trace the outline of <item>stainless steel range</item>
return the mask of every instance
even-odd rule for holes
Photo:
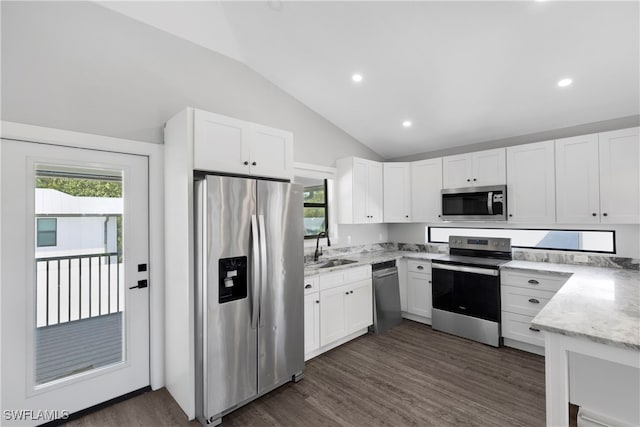
[[[450,236],[449,241],[450,255],[432,260],[432,293],[433,301],[432,328],[497,347],[501,346],[500,333],[500,266],[512,260],[510,238],[495,238]]]

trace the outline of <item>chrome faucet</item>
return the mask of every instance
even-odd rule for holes
[[[314,261],[317,261],[319,257],[324,253],[322,253],[322,249],[323,248],[319,247],[319,241],[321,237],[326,237],[327,239],[327,246],[331,246],[330,242],[329,237],[326,232],[320,232],[317,234],[316,247],[314,254]]]

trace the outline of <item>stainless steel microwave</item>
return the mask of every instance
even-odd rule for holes
[[[449,189],[445,189],[441,190],[442,200],[442,214],[441,218],[446,221],[506,221],[507,217],[507,198],[506,185],[500,185],[498,186],[489,186]]]

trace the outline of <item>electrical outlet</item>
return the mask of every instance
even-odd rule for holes
[[[588,263],[589,261],[588,255],[578,254],[577,254],[573,256],[574,262],[584,263]]]

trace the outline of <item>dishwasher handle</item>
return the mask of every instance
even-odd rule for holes
[[[392,268],[380,270],[373,272],[373,278],[375,279],[379,279],[387,277],[394,275],[398,275],[396,266]]]

